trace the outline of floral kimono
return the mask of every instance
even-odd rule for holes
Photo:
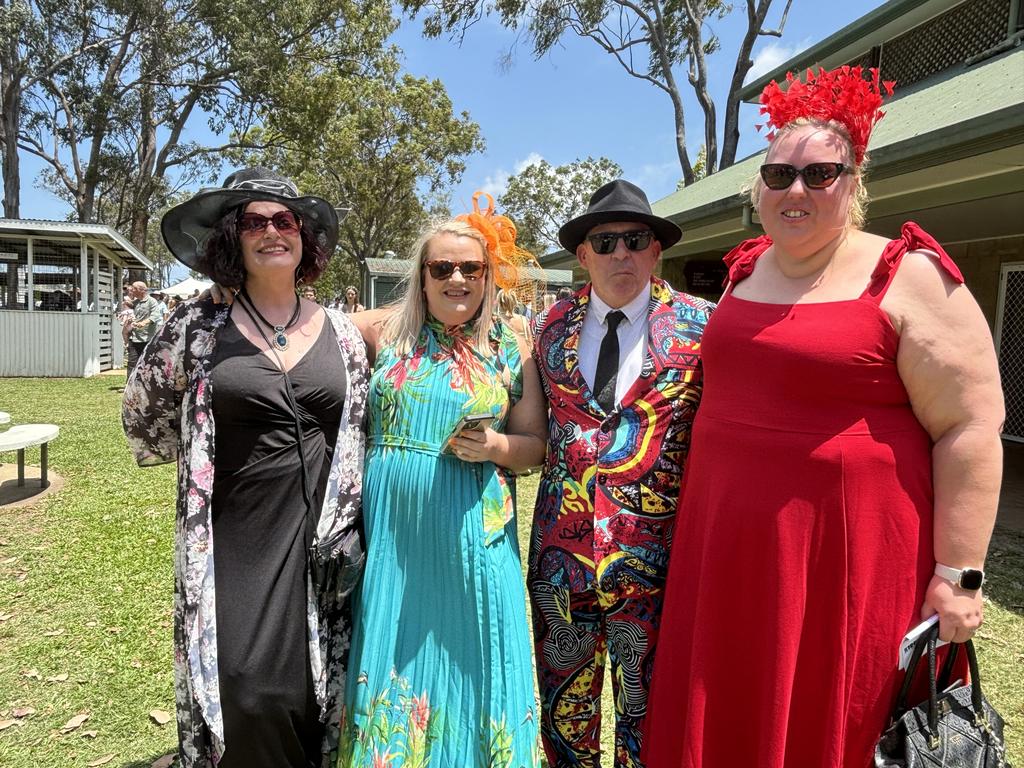
[[[178,461],[178,488],[176,521],[174,627],[176,707],[182,768],[208,768],[218,763],[225,748],[219,689],[211,504],[213,489],[215,429],[212,407],[211,366],[218,333],[227,320],[230,308],[205,299],[180,305],[148,346],[129,379],[123,396],[123,422],[126,435],[140,466]],[[362,572],[364,554],[361,539],[361,501],[364,442],[363,420],[368,386],[365,346],[357,329],[342,313],[327,309],[346,369],[348,387],[307,575],[307,624],[311,671],[322,720],[328,724],[323,749],[326,764],[337,745],[342,697],[351,633],[351,607],[349,597]]]

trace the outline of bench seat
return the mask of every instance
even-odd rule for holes
[[[12,451],[18,451],[18,485],[23,487],[25,483],[24,472],[24,453],[26,448],[40,444],[41,486],[45,488],[48,484],[48,443],[59,435],[59,426],[51,424],[24,424],[15,426],[4,432],[0,432],[0,453]]]

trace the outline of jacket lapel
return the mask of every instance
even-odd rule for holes
[[[563,361],[567,377],[572,381],[584,400],[593,401],[593,396],[579,368],[579,346],[583,320],[590,302],[590,293],[591,287],[589,283],[585,288],[577,293],[569,300],[570,304],[564,315],[564,321],[566,325]]]

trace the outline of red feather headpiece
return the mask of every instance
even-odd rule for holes
[[[820,68],[817,74],[808,68],[806,82],[802,82],[792,73],[786,73],[787,87],[784,91],[774,80],[763,89],[760,99],[760,114],[768,115],[767,126],[778,130],[799,117],[817,118],[824,121],[835,120],[846,127],[852,143],[857,165],[862,162],[873,126],[885,115],[880,109],[884,96],[892,96],[895,81],[880,81],[878,68],[870,68],[870,79],[865,78],[861,67],[844,66],[831,71]],[[770,142],[775,136],[774,130],[766,135]]]

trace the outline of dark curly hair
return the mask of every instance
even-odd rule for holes
[[[216,282],[226,287],[239,288],[244,284],[246,276],[237,224],[248,202],[227,213],[213,228],[196,263],[196,269],[204,273]],[[300,236],[302,247],[302,255],[300,263],[296,270],[296,283],[310,284],[316,281],[323,272],[330,258],[312,230],[297,212],[293,211],[300,220]]]

